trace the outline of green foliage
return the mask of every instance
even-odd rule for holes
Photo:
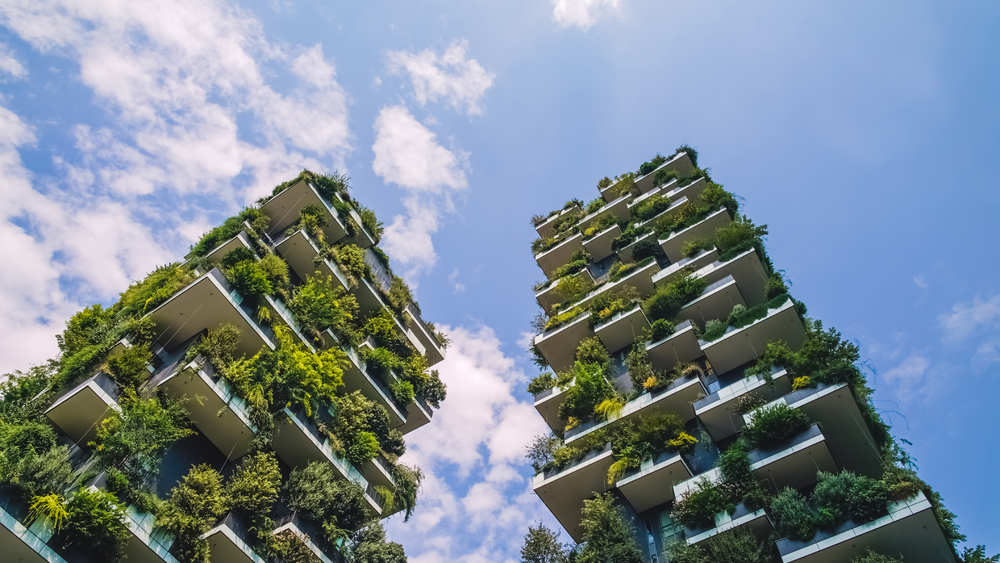
[[[852,559],[852,563],[904,563],[900,560],[889,556],[883,555],[873,551],[869,548],[864,555],[859,558]],[[996,559],[992,560],[996,562]]]
[[[576,382],[566,393],[563,403],[559,406],[559,415],[561,419],[568,421],[571,417],[581,421],[589,420],[593,416],[595,407],[604,400],[614,398],[616,393],[604,375],[604,366],[597,364],[585,364],[577,362],[574,367]]]
[[[387,538],[381,523],[376,521],[371,523],[359,530],[352,538],[351,549],[354,563],[406,563],[407,559],[402,546],[395,542],[387,542]]]
[[[726,322],[718,319],[709,319],[705,324],[705,326],[700,335],[700,339],[709,342],[716,340],[726,334],[727,326]]]
[[[696,277],[689,271],[679,278],[659,288],[643,302],[643,309],[649,319],[654,321],[659,319],[674,320],[682,307],[687,303],[701,295],[707,285],[707,281],[701,278]]]
[[[54,373],[58,366],[56,362],[51,360],[47,363],[29,368],[26,373],[19,370],[9,373],[0,375],[0,422],[15,423],[39,418],[48,404],[44,397],[40,395],[48,388]]]
[[[769,300],[784,294],[788,293],[788,288],[783,278],[780,273],[774,273],[769,277],[765,287],[765,299]]]
[[[990,557],[986,556],[985,545],[978,545],[974,548],[965,548],[961,556],[962,563],[996,563],[1000,562],[1000,554]],[[895,563],[890,561],[885,562],[875,561],[866,561],[865,563]]]
[[[225,496],[227,508],[249,519],[254,520],[270,512],[279,495],[281,484],[281,476],[276,455],[272,452],[259,452],[245,457],[225,487]]]
[[[392,392],[394,399],[400,403],[405,405],[413,402],[416,395],[413,384],[410,382],[396,379],[390,383],[390,391]]]
[[[231,364],[235,359],[235,355],[238,348],[241,332],[239,328],[230,323],[224,323],[202,335],[198,340],[187,352],[186,359],[192,360],[199,354],[203,354],[213,366],[219,369],[223,369]]]
[[[667,158],[658,153],[649,161],[645,162],[640,166],[638,174],[642,176],[646,175],[654,171],[658,167],[667,161]]]
[[[141,384],[147,380],[150,374],[146,368],[153,356],[147,346],[137,345],[128,348],[107,360],[107,372],[121,389],[130,388],[134,390]]]
[[[571,275],[575,274],[583,270],[587,266],[590,261],[590,256],[588,255],[578,258],[571,258],[571,261],[554,270],[548,281],[550,282]]]
[[[612,240],[611,246],[613,251],[620,251],[634,242],[640,236],[652,231],[651,227],[647,225],[638,226],[638,227],[633,224],[628,226],[623,232]],[[635,249],[633,249],[633,258],[635,259]]]
[[[584,364],[597,364],[604,365],[610,361],[610,355],[600,338],[595,336],[582,340],[578,346],[574,356],[575,360]]]
[[[555,454],[558,449],[564,446],[563,442],[553,434],[540,434],[533,437],[531,441],[525,446],[525,455],[536,474],[542,471],[555,460]]]
[[[418,467],[414,466],[413,467],[403,464],[398,464],[393,467],[393,479],[396,486],[395,495],[395,499],[399,506],[405,511],[404,522],[408,521],[412,514],[417,504],[417,496],[421,486],[424,475]]]
[[[318,192],[327,200],[331,202],[338,201],[337,194],[346,196],[348,193],[350,179],[347,175],[334,172],[329,175],[317,175],[310,173],[312,182]]]
[[[671,413],[655,412],[644,416],[640,416],[637,421],[626,420],[617,424],[611,434],[612,453],[617,463],[612,465],[609,474],[608,483],[612,484],[620,478],[625,469],[637,469],[643,461],[651,459],[663,451],[690,450],[697,441],[685,433],[682,421]],[[683,435],[688,439],[677,440]]]
[[[759,408],[751,413],[751,423],[745,427],[742,434],[753,448],[768,448],[785,442],[808,428],[811,422],[805,413],[782,402],[778,402],[772,405]]]
[[[612,213],[605,213],[589,224],[586,228],[581,231],[583,235],[583,239],[586,240],[617,224],[617,219]]]
[[[346,274],[353,278],[352,282],[356,284],[358,279],[371,277],[370,267],[364,260],[364,251],[358,246],[351,244],[344,244],[333,249],[332,253],[334,260]]]
[[[857,478],[855,474],[848,471],[843,471],[839,473],[830,473],[819,471],[817,475],[817,483],[811,495],[817,510],[817,523],[822,526],[831,526],[842,521],[849,516],[848,500],[850,496],[850,492]]]
[[[57,340],[60,350],[64,356],[71,356],[87,346],[101,340],[100,335],[96,334],[113,321],[113,313],[110,309],[106,310],[98,303],[80,310],[67,321],[66,328],[61,335],[57,336]]]
[[[867,522],[885,514],[889,503],[887,486],[883,481],[870,478],[866,476],[858,476],[851,487],[847,502],[852,518],[861,522]]]
[[[376,315],[369,317],[362,329],[362,334],[373,337],[378,345],[392,350],[397,353],[399,347],[397,344],[398,339],[397,328],[393,314],[384,308]]]
[[[645,222],[655,217],[670,207],[672,203],[671,199],[661,194],[655,194],[648,197],[630,209],[630,216],[637,222]]]
[[[548,528],[540,522],[535,526],[529,525],[528,531],[524,538],[524,542],[521,548],[521,563],[568,563],[569,546],[559,542],[559,533]]]
[[[71,470],[68,460],[67,448],[63,446],[56,447],[56,434],[48,424],[30,421],[24,421],[17,424],[0,424],[0,484],[10,486],[16,489],[24,499],[56,493],[61,493],[70,476]]]
[[[546,390],[554,388],[556,385],[557,381],[554,375],[550,372],[544,372],[530,380],[527,389],[528,394],[536,395]]]
[[[384,226],[383,222],[379,221],[374,211],[373,210],[362,205],[360,205],[358,210],[362,224],[365,228],[372,236],[377,243],[380,240],[384,233]]]
[[[685,241],[681,252],[684,257],[692,257],[694,256],[703,250],[711,250],[714,246],[712,241],[706,238],[696,238]]]
[[[273,292],[273,287],[264,271],[256,261],[245,260],[235,264],[225,272],[227,277],[237,291],[252,302],[257,302],[265,296]]]
[[[203,234],[200,240],[191,247],[191,254],[196,256],[203,257],[220,244],[232,238],[245,228],[244,221],[249,222],[253,230],[264,231],[268,225],[268,218],[257,208],[244,208],[238,215],[228,218],[220,225]]]
[[[127,290],[121,294],[119,301],[114,307],[116,318],[129,317],[136,317],[151,311],[196,279],[194,273],[177,263],[159,267],[149,274],[145,279],[131,284]]]
[[[700,338],[707,342],[716,340],[725,334],[727,325],[738,329],[749,325],[767,316],[769,310],[776,309],[790,299],[789,295],[785,293],[749,308],[741,304],[735,305],[725,321],[713,322],[715,319],[708,322]],[[770,373],[770,366],[767,366],[767,373]]]
[[[768,233],[767,225],[756,226],[751,220],[745,217],[739,217],[737,220],[723,227],[716,229],[715,236],[715,243],[721,256],[732,251],[741,252],[748,250],[756,245],[763,245],[762,240]]]
[[[678,172],[674,170],[661,169],[656,172],[653,179],[653,183],[654,187],[659,187],[665,185],[675,178],[676,180],[679,176]]]
[[[749,446],[744,439],[737,439],[720,455],[717,461],[717,466],[724,481],[730,483],[745,486],[756,482],[751,471],[751,463],[748,455],[750,450]]]
[[[408,304],[413,302],[413,296],[410,288],[404,280],[398,276],[393,276],[393,281],[388,296],[389,304],[398,312],[402,311]]]
[[[714,525],[716,515],[724,511],[731,512],[735,509],[735,503],[731,501],[723,489],[713,484],[706,479],[701,479],[696,484],[696,490],[690,492],[675,502],[671,515],[674,520],[689,528],[695,528],[710,527]]]
[[[33,496],[29,507],[28,518],[28,523],[40,519],[45,520],[47,525],[51,525],[53,529],[57,532],[62,528],[69,516],[68,512],[65,505],[65,501],[60,494],[48,494],[43,496]]]
[[[641,392],[645,387],[646,382],[651,378],[655,379],[655,375],[648,358],[648,354],[644,345],[640,342],[626,355],[625,362],[634,390]]]
[[[88,553],[98,561],[117,562],[125,558],[124,550],[131,534],[125,523],[126,510],[111,493],[88,489],[81,489],[66,504],[66,513],[64,523],[52,542],[60,549],[70,553]]]
[[[657,319],[651,323],[648,342],[657,342],[666,338],[675,332],[676,324],[666,319]]]
[[[129,478],[132,482],[145,483],[158,473],[162,456],[168,447],[176,441],[194,433],[189,427],[187,413],[181,403],[172,400],[152,398],[146,399],[135,398],[120,400],[121,410],[110,409],[109,416],[99,424],[95,441],[91,445],[96,446],[96,456],[104,468],[115,467]]]
[[[609,320],[617,314],[634,309],[641,302],[641,295],[637,289],[631,286],[626,285],[620,288],[606,291],[596,296],[589,305],[590,309],[589,327],[593,328]]]
[[[806,499],[801,493],[794,489],[787,487],[771,500],[769,512],[774,523],[774,531],[781,537],[785,537],[797,541],[806,541],[814,537],[816,525],[816,516]]]
[[[587,277],[579,276],[566,276],[559,279],[553,291],[561,298],[563,303],[572,303],[584,297],[593,289],[594,285]]]
[[[577,306],[555,315],[549,318],[545,325],[545,331],[553,330],[575,319],[585,312],[587,310]]]
[[[379,443],[377,437],[373,433],[365,431],[360,431],[353,436],[346,451],[346,457],[352,462],[360,466],[366,462],[374,459],[379,452]]]
[[[632,172],[628,172],[615,178],[614,184],[610,191],[612,195],[616,198],[626,194],[631,194],[635,196],[639,196],[639,191],[635,184],[636,174]]]
[[[219,263],[223,270],[231,268],[237,264],[244,261],[255,261],[257,258],[255,253],[250,249],[244,246],[238,246],[238,247],[226,253],[226,254]]]
[[[580,563],[639,563],[644,560],[632,534],[632,528],[626,519],[622,509],[614,505],[614,497],[609,493],[597,494],[593,499],[584,501],[581,523],[585,545],[576,560]]]
[[[428,381],[424,384],[423,388],[417,391],[423,400],[429,405],[435,408],[440,408],[440,403],[446,399],[447,393],[447,388],[445,384],[441,379],[438,370],[431,370]]]
[[[768,563],[772,561],[769,547],[759,541],[753,532],[748,530],[736,529],[719,534],[702,543],[689,546],[683,541],[676,542],[669,547],[669,562],[674,563]]]
[[[685,144],[678,147],[675,152],[674,157],[682,152],[686,152],[693,166],[697,168],[698,153],[696,150],[688,145]]]
[[[309,463],[306,467],[293,470],[285,485],[289,508],[316,522],[324,525],[326,539],[333,542],[344,535],[344,531],[357,529],[369,519],[369,507],[362,488],[352,481],[338,479],[330,465],[324,462],[316,461]]]
[[[208,464],[193,466],[188,474],[172,490],[157,516],[157,524],[172,533],[176,539],[172,552],[181,563],[209,563],[209,546],[207,541],[198,538],[208,531],[226,511],[226,500],[221,475]]]
[[[349,340],[346,335],[350,330],[352,323],[358,316],[358,304],[353,295],[334,285],[332,276],[324,277],[317,272],[293,290],[288,306],[304,333],[318,340],[322,331],[330,327],[337,336]]]
[[[277,255],[272,253],[268,253],[257,262],[257,265],[271,286],[274,293],[285,296],[290,285],[289,269],[287,263]]]
[[[663,251],[653,239],[644,239],[636,243],[633,248],[632,255],[633,260],[637,262],[642,262],[654,258]]]

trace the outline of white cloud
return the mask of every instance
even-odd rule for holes
[[[386,182],[396,184],[405,190],[404,204],[408,213],[406,217],[396,216],[386,229],[384,239],[387,252],[409,270],[407,274],[414,275],[430,269],[436,263],[437,257],[431,237],[440,228],[440,213],[454,209],[453,195],[466,189],[468,185],[466,174],[458,157],[451,151],[438,144],[434,133],[414,118],[404,106],[389,106],[382,109],[374,124],[376,139],[372,148],[375,155],[372,166],[374,172]]]
[[[936,383],[934,379],[935,374],[928,359],[920,355],[914,354],[907,357],[898,365],[883,374],[883,379],[892,389],[897,398],[904,402],[910,402],[926,396]]]
[[[553,15],[557,23],[562,27],[576,26],[585,30],[596,24],[599,19],[619,10],[621,0],[551,0],[554,7]]]
[[[23,65],[16,57],[11,48],[7,44],[0,43],[0,73],[5,73],[16,79],[26,78],[28,72]]]
[[[240,8],[219,0],[121,1],[82,3],[65,0],[14,0],[0,4],[0,23],[38,52],[66,59],[79,67],[79,72],[49,74],[55,88],[76,80],[93,92],[103,119],[91,125],[64,124],[58,133],[69,134],[75,148],[51,145],[25,125],[26,120],[0,106],[0,203],[0,258],[19,267],[0,274],[2,284],[0,334],[14,351],[0,359],[0,369],[21,368],[55,353],[53,334],[61,330],[61,322],[84,303],[112,300],[130,282],[159,264],[180,256],[189,242],[219,220],[219,208],[233,212],[305,167],[320,171],[342,166],[344,156],[351,150],[346,95],[337,82],[335,67],[318,45],[294,46],[267,41],[261,22]],[[52,154],[58,177],[32,176],[21,163],[18,148],[36,143]],[[29,79],[30,71],[4,46],[0,46],[0,72]]]
[[[978,345],[972,359],[972,365],[978,370],[982,370],[992,364],[1000,363],[1000,338],[994,338]]]
[[[476,59],[467,58],[468,41],[453,41],[441,56],[429,49],[416,53],[405,51],[391,51],[387,53],[388,69],[391,74],[399,74],[405,70],[409,77],[413,87],[416,100],[422,105],[444,98],[456,111],[464,111],[470,115],[483,113],[479,103],[485,92],[493,85],[495,74],[486,70]]]
[[[926,290],[929,286],[925,279],[924,275],[918,275],[913,278],[914,283],[918,288]]]
[[[939,316],[939,325],[943,333],[942,340],[956,342],[963,341],[985,329],[992,329],[1000,326],[1000,294],[984,300],[981,296],[976,296],[971,303],[958,303],[953,306],[950,312]]]
[[[459,268],[455,267],[452,273],[448,277],[449,282],[452,284],[453,289],[453,293],[457,294],[465,290],[465,285],[458,281],[460,274]]]
[[[518,402],[512,393],[528,379],[500,349],[501,342],[489,327],[479,326],[474,328],[443,328],[452,341],[445,360],[436,366],[448,388],[448,397],[434,417],[430,430],[421,430],[407,436],[408,448],[404,461],[418,463],[428,476],[412,521],[404,525],[391,520],[390,529],[393,539],[404,544],[412,561],[514,561],[528,524],[552,517],[531,491],[530,479],[525,476],[524,447],[532,436],[546,431],[544,424],[530,404]]]

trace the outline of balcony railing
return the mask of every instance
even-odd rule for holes
[[[296,512],[291,512],[276,519],[275,534],[288,530],[297,534],[303,536],[307,546],[323,563],[347,563],[347,559],[336,546],[326,540],[321,528],[309,519]],[[270,563],[279,563],[273,559]]]

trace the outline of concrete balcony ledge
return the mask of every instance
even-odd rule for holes
[[[234,513],[229,513],[215,526],[199,538],[208,541],[210,550],[209,559],[211,563],[267,563],[267,560],[255,553],[250,546],[251,534],[245,523],[240,520]]]
[[[330,276],[333,280],[335,285],[349,291],[351,287],[348,278],[337,264],[324,258],[319,257],[320,252],[317,244],[305,231],[300,229],[289,236],[279,239],[274,245],[274,250],[288,263],[290,268],[303,280],[319,271],[321,275]]]
[[[680,272],[688,267],[696,271],[718,260],[718,253],[714,248],[709,250],[702,250],[693,256],[689,257],[684,257],[664,268],[652,278],[654,285],[658,287],[666,285],[680,277]]]
[[[542,417],[553,432],[562,431],[565,425],[563,421],[559,418],[558,411],[566,392],[574,385],[575,379],[563,387],[557,386],[539,393],[534,396],[534,406],[536,410]]]
[[[547,470],[534,476],[532,485],[534,491],[576,542],[583,541],[583,531],[580,524],[583,501],[591,498],[595,492],[602,492],[612,489],[607,483],[607,472],[613,461],[610,443],[603,448],[590,452],[581,459],[572,461],[562,468]]]
[[[179,563],[169,551],[174,541],[172,534],[155,526],[155,518],[153,514],[145,512],[140,512],[131,504],[127,509],[126,524],[132,535],[125,550],[127,561],[134,563]]]
[[[594,331],[609,351],[614,352],[632,344],[638,336],[650,327],[649,323],[639,304],[635,304],[632,308],[616,313],[611,317],[594,327]]]
[[[246,231],[241,231],[235,236],[219,245],[206,254],[205,258],[208,263],[213,265],[217,264],[230,252],[239,248],[244,248],[252,252],[256,255],[249,236]]]
[[[638,290],[641,295],[647,295],[651,293],[653,289],[653,285],[651,279],[659,269],[659,266],[655,260],[650,260],[648,264],[637,268],[616,281],[608,281],[593,290],[577,302],[567,305],[567,307],[579,306],[586,307],[597,297],[605,292],[617,290],[627,285],[633,287]]]
[[[773,526],[769,518],[763,509],[752,512],[743,504],[739,503],[733,514],[723,512],[716,516],[714,527],[703,529],[691,529],[685,528],[684,533],[688,545],[698,544],[724,532],[739,528],[751,531],[762,541],[766,540],[768,536],[773,530]]]
[[[674,215],[680,212],[684,206],[689,200],[685,197],[681,197],[676,200],[671,202],[670,206],[656,215],[646,220],[633,224],[637,228],[645,226],[654,227],[656,223],[666,218]]]
[[[578,277],[591,284],[596,283],[589,269],[585,267],[577,273],[569,275],[549,283],[545,286],[535,292],[535,298],[538,303],[546,313],[551,316],[551,312],[552,306],[562,302],[563,298],[556,290],[560,281],[568,277]]]
[[[584,249],[582,233],[577,232],[569,236],[550,248],[535,255],[536,261],[546,276],[550,276],[557,268],[567,263],[572,255],[578,251]]]
[[[568,213],[575,211],[583,211],[577,204],[561,210],[557,213],[549,217],[544,221],[540,223],[535,227],[539,237],[546,238],[551,236],[554,228],[554,224],[559,218]]]
[[[726,277],[732,277],[736,281],[747,306],[753,306],[763,301],[765,297],[765,290],[768,278],[759,257],[753,248],[737,255],[726,262],[716,260],[699,268],[696,272],[697,276],[713,283]],[[711,252],[715,252],[714,248]]]
[[[783,340],[793,349],[798,349],[805,340],[805,328],[794,306],[793,300],[789,299],[777,308],[768,310],[765,317],[741,328],[729,327],[724,335],[717,339],[709,342],[699,341],[702,350],[718,373],[723,373],[752,360],[765,351],[768,343],[773,340]]]
[[[758,449],[750,452],[751,470],[759,481],[764,482],[775,494],[787,487],[800,489],[815,483],[817,470],[835,474],[840,469],[830,451],[823,433],[817,425],[813,425],[784,443],[767,449]]]
[[[106,372],[100,371],[73,388],[55,402],[45,413],[48,418],[76,443],[87,443],[96,437],[97,426],[107,415],[111,409],[118,409],[117,399],[120,395],[115,383]]]
[[[334,545],[330,545],[324,538],[322,531],[316,524],[294,512],[280,517],[276,520],[276,529],[272,532],[276,535],[286,532],[296,535],[305,545],[310,552],[323,563],[346,563],[346,559]]]
[[[848,561],[870,549],[875,552],[901,558],[905,561],[935,561],[955,563],[950,543],[946,540],[933,513],[933,508],[921,491],[914,498],[891,504],[886,515],[867,523],[844,522],[833,530],[819,531],[813,539],[805,542],[781,539],[776,544],[782,563],[837,563]]]
[[[267,201],[260,209],[269,219],[267,234],[273,238],[279,237],[285,230],[299,219],[301,210],[310,205],[316,205],[325,211],[326,226],[322,228],[326,239],[332,245],[347,236],[347,229],[335,208],[322,197],[312,184],[304,179],[299,181]]]
[[[631,194],[625,194],[612,201],[607,203],[598,210],[583,217],[577,223],[578,228],[583,231],[593,223],[597,219],[605,213],[609,213],[615,216],[620,221],[629,218],[629,202],[632,197]]]
[[[700,177],[681,187],[675,179],[661,188],[666,188],[670,189],[664,194],[668,197],[675,198],[684,197],[693,202],[698,200],[708,183],[708,179]]]
[[[5,561],[29,563],[67,563],[65,559],[46,544],[52,536],[52,529],[41,522],[36,522],[30,527],[23,525],[28,513],[28,503],[20,501],[10,496],[5,492],[0,492],[0,557]]]
[[[653,182],[657,173],[661,170],[673,170],[677,171],[679,175],[684,175],[694,168],[694,167],[687,152],[683,152],[673,156],[650,173],[640,177],[635,180],[636,185],[641,193],[645,193],[653,189]]]
[[[623,478],[618,480],[616,485],[635,510],[640,513],[674,499],[673,490],[674,485],[691,477],[692,472],[679,452],[662,452],[655,459],[643,461],[640,468],[627,471]]]
[[[444,360],[445,353],[445,348],[439,343],[435,334],[422,318],[419,311],[413,303],[409,303],[404,310],[404,315],[408,321],[407,325],[411,328],[413,333],[424,347],[428,365],[432,366]]]
[[[646,344],[646,352],[653,369],[660,371],[668,371],[680,362],[692,362],[700,358],[703,354],[694,331],[694,327],[690,321],[684,321],[677,324],[673,333],[660,340]]]
[[[546,360],[555,372],[560,372],[572,367],[576,349],[581,341],[595,335],[594,331],[589,326],[589,314],[585,311],[577,317],[554,329],[543,332],[535,337],[534,343],[541,351]]]
[[[678,313],[678,319],[696,322],[704,326],[708,320],[726,318],[736,305],[747,305],[733,275],[728,275],[706,286],[701,295],[684,305]]]
[[[615,224],[593,235],[592,237],[583,239],[582,243],[583,247],[591,256],[594,261],[599,261],[609,256],[613,253],[612,246],[612,241],[622,233],[619,226]],[[567,259],[564,263],[568,261],[569,255]]]
[[[733,222],[728,212],[724,207],[710,214],[703,220],[679,231],[672,232],[664,238],[659,239],[660,245],[671,262],[676,262],[683,258],[682,250],[685,242],[699,238],[712,239],[717,229]]]
[[[719,441],[736,434],[745,426],[744,416],[735,409],[736,402],[747,395],[753,393],[768,401],[772,400],[790,391],[791,383],[784,369],[773,368],[771,377],[773,384],[768,385],[763,376],[754,376],[742,379],[693,403],[695,412],[714,440]]]

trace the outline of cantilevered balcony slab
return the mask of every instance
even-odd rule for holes
[[[275,343],[271,329],[263,328],[256,322],[256,312],[252,311],[241,296],[216,267],[200,277],[148,314],[156,325],[157,343],[169,350],[187,341],[204,329],[214,329],[225,323],[234,324],[241,333],[236,355],[254,356],[263,346],[274,349]]]
[[[591,256],[593,260],[599,261],[609,256],[613,253],[611,246],[613,240],[621,234],[621,228],[617,225],[613,225],[595,234],[591,237],[583,240],[583,247]]]
[[[208,263],[214,265],[218,263],[230,252],[239,248],[244,248],[253,251],[253,247],[249,238],[245,231],[241,231],[235,236],[210,251],[205,257]]]
[[[556,328],[546,331],[535,337],[534,343],[539,349],[552,369],[557,372],[563,371],[573,366],[575,352],[580,342],[584,339],[594,336],[594,332],[589,326],[589,315],[585,312],[579,316]]]
[[[348,359],[343,375],[344,388],[346,392],[360,391],[363,396],[372,401],[383,406],[389,415],[390,427],[397,428],[404,426],[407,416],[406,406],[398,403],[387,385],[377,377],[370,374],[364,361],[360,359],[356,351],[348,346],[341,345],[335,335],[328,328],[324,335],[324,350],[334,346],[340,347],[345,353]]]
[[[736,305],[747,305],[734,278],[730,275],[716,281],[708,285],[700,296],[683,306],[678,314],[678,319],[692,321],[702,326],[709,320],[716,319],[725,319]]]
[[[409,303],[404,310],[404,317],[407,321],[407,326],[417,338],[424,348],[428,366],[432,366],[444,360],[445,349],[438,340],[433,331],[422,318],[419,310],[414,303]]]
[[[391,489],[395,489],[395,484],[392,475],[392,467],[389,461],[380,453],[374,459],[367,461],[361,469],[363,475],[372,486],[379,486]]]
[[[588,500],[596,493],[605,492],[611,488],[607,483],[607,472],[613,461],[610,443],[604,449],[588,453],[582,460],[571,461],[561,469],[547,470],[533,477],[533,490],[565,529],[573,540],[577,542],[583,541],[583,530],[580,522],[584,499]]]
[[[560,278],[549,283],[535,292],[535,296],[538,303],[546,313],[551,315],[552,306],[562,302],[566,298],[557,291],[558,284],[565,278]],[[579,278],[588,283],[594,284],[594,278],[588,268],[584,268],[577,273],[567,277],[574,277]]]
[[[745,300],[747,306],[751,307],[763,301],[765,296],[765,290],[768,278],[757,253],[754,249],[750,249],[725,262],[715,261],[700,268],[697,272],[698,276],[712,283],[729,276],[735,280],[742,296]]]
[[[766,449],[758,449],[750,452],[751,469],[756,479],[775,494],[787,487],[800,489],[815,483],[817,471],[836,473],[839,468],[830,451],[824,434],[815,424],[804,431],[783,443]]]
[[[616,485],[635,510],[640,513],[674,499],[673,486],[679,482],[689,479],[693,475],[679,452],[663,452],[654,459],[642,462],[640,468],[627,471],[623,477],[617,481]]]
[[[607,349],[611,351],[617,351],[633,343],[639,335],[649,328],[650,324],[646,318],[640,306],[637,304],[629,310],[617,313],[594,328],[595,332]]]
[[[583,437],[601,429],[628,420],[634,421],[644,416],[659,412],[669,413],[678,416],[682,421],[686,422],[694,417],[692,402],[705,395],[705,389],[697,374],[679,378],[660,390],[645,393],[625,404],[619,417],[608,421],[592,421],[582,424],[565,432],[565,443],[570,444],[575,443]]]
[[[549,276],[559,267],[569,262],[572,255],[577,252],[584,249],[583,242],[583,235],[580,233],[574,233],[547,250],[546,250],[535,255],[536,262],[542,270],[545,276]]]
[[[327,437],[321,435],[318,428],[301,413],[286,408],[277,416],[272,444],[278,456],[291,468],[305,467],[309,462],[316,461],[328,463],[334,470],[338,477],[351,480],[366,489],[366,499],[375,515],[381,514],[381,503],[371,495],[371,486],[361,473],[351,463],[334,452]]]
[[[709,250],[702,250],[693,256],[683,258],[665,267],[652,278],[654,285],[658,287],[666,285],[681,277],[682,273],[691,270],[696,271],[716,261],[718,257],[718,253],[714,248]]]
[[[716,230],[732,222],[727,210],[723,208],[710,214],[703,220],[679,231],[672,232],[665,238],[659,239],[659,243],[667,256],[672,262],[676,262],[683,258],[682,250],[685,242],[700,238],[711,239],[714,235]]]
[[[617,251],[618,258],[623,262],[630,263],[635,261],[633,251],[638,243],[645,240],[649,240],[656,243],[656,235],[652,232],[648,232],[638,237],[633,242]]]
[[[649,295],[653,289],[651,278],[660,269],[655,260],[651,260],[645,265],[637,268],[621,278],[615,281],[609,281],[592,291],[580,300],[573,304],[573,306],[587,307],[594,299],[603,294],[609,292],[615,292],[627,286],[637,289],[640,295]]]
[[[21,563],[68,563],[45,543],[53,536],[51,527],[47,527],[41,522],[34,523],[30,528],[23,523],[28,517],[28,503],[12,498],[7,491],[0,491],[0,556],[2,560]]]
[[[542,417],[553,432],[563,432],[565,424],[559,417],[558,411],[560,406],[565,398],[565,394],[572,385],[573,381],[569,384],[563,387],[558,386],[541,392],[534,396],[534,406],[536,410]]]
[[[291,310],[284,303],[280,298],[268,295],[261,301],[261,305],[266,308],[270,317],[269,324],[274,325],[277,323],[284,325],[289,331],[296,343],[303,346],[310,352],[315,352],[315,347],[313,342],[303,334],[302,329]]]
[[[359,213],[355,209],[351,208],[348,214],[354,222],[356,229],[352,236],[349,232],[346,242],[356,245],[363,249],[367,249],[376,244],[376,241],[372,233],[369,232],[363,223]],[[345,200],[337,194],[338,199]]]
[[[646,344],[646,352],[653,369],[659,371],[669,371],[679,362],[692,362],[702,357],[702,352],[690,321],[685,321],[677,324],[674,332],[663,339]]]
[[[887,515],[865,524],[858,524],[848,521],[831,531],[819,531],[811,540],[804,542],[782,539],[777,542],[777,549],[783,563],[839,563],[850,561],[869,550],[906,561],[956,563],[950,544],[944,536],[933,512],[933,508],[922,492],[910,499],[891,504]]]
[[[694,167],[687,153],[683,152],[674,156],[669,159],[650,173],[640,177],[635,180],[636,185],[641,193],[645,193],[653,189],[654,180],[657,172],[661,170],[672,170],[677,171],[679,176],[684,176]]]
[[[114,382],[107,373],[101,371],[85,380],[60,398],[46,411],[46,416],[70,438],[76,443],[87,443],[95,438],[98,425],[113,409],[118,409],[117,400],[119,393]]]
[[[772,383],[768,384],[763,376],[752,376],[738,381],[694,403],[695,412],[713,439],[719,441],[734,435],[746,425],[742,414],[735,408],[739,400],[751,394],[755,395],[766,401],[770,401],[789,392],[792,386],[785,370],[775,369],[771,376]]]
[[[844,383],[832,385],[821,385],[816,388],[804,389],[792,392],[780,399],[795,408],[799,409],[822,427],[830,449],[839,466],[861,474],[876,478],[882,474],[881,458],[879,450],[848,385]]]
[[[430,423],[433,413],[431,408],[418,398],[407,405],[407,417],[405,422],[399,429],[404,435],[413,431]]]
[[[719,338],[710,342],[698,342],[717,373],[724,373],[757,357],[765,351],[768,343],[773,340],[783,340],[794,350],[801,346],[805,338],[805,329],[791,299],[790,299],[776,309],[769,310],[766,316],[742,328],[728,327],[726,333]]]
[[[761,541],[765,541],[773,530],[773,526],[769,518],[763,509],[752,512],[741,502],[732,514],[724,512],[717,515],[715,521],[715,526],[708,528],[693,529],[685,528],[685,538],[688,545],[698,544],[710,539],[724,532],[737,529],[748,531],[752,533]]]
[[[314,523],[294,512],[293,512],[277,518],[276,527],[273,533],[277,535],[285,533],[295,534],[321,563],[346,563],[346,559],[336,548],[325,541],[321,528]]]
[[[629,216],[629,202],[632,197],[631,194],[625,194],[612,201],[607,203],[596,211],[585,216],[577,222],[580,231],[584,231],[603,215],[610,214],[620,221],[627,219]]]
[[[582,213],[581,207],[574,205],[570,207],[562,210],[557,213],[549,217],[544,221],[540,223],[536,227],[536,231],[540,237],[544,238],[551,237],[554,231],[554,226],[558,219],[569,213],[578,212]]]
[[[250,420],[249,408],[245,401],[237,395],[228,382],[215,372],[214,367],[201,355],[192,361],[180,366],[159,383],[159,387],[168,397],[188,399],[182,403],[189,417],[201,433],[206,437],[230,460],[238,459],[247,453],[256,433],[256,428]]]
[[[384,309],[391,310],[386,303],[381,292],[370,280],[360,279],[355,292],[358,303],[363,316],[377,315]],[[428,350],[414,332],[402,324],[394,313],[393,319],[397,332],[406,338],[418,353],[422,355],[427,354]]]
[[[260,208],[263,213],[268,216],[269,222],[267,234],[273,239],[278,238],[285,230],[299,219],[301,210],[310,205],[316,205],[325,211],[324,217],[327,223],[323,230],[328,243],[333,244],[339,241],[347,235],[347,230],[338,213],[315,189],[310,183],[302,179],[272,198]]]
[[[673,199],[678,199],[684,196],[688,201],[697,202],[708,183],[707,178],[701,177],[681,186],[675,180],[660,189],[666,189],[664,195]]]
[[[670,206],[656,215],[640,223],[635,224],[637,227],[642,226],[646,226],[653,227],[661,221],[674,216],[681,212],[685,207],[689,200],[685,197],[682,197],[671,202]]]
[[[319,249],[315,242],[303,230],[299,230],[287,237],[282,237],[275,245],[275,251],[285,260],[300,279],[304,280],[318,271],[321,275],[331,277],[335,286],[345,289],[350,289],[349,281],[346,276],[336,264],[326,259],[319,257]]]
[[[208,541],[210,553],[209,562],[214,563],[266,563],[266,560],[253,551],[250,545],[252,537],[247,525],[238,519],[233,513],[229,513],[215,526],[199,538]]]
[[[132,563],[179,563],[168,551],[173,543],[173,536],[164,529],[155,526],[155,516],[151,513],[138,511],[135,507],[130,505],[127,509],[125,522],[131,534],[125,549],[126,560]]]

